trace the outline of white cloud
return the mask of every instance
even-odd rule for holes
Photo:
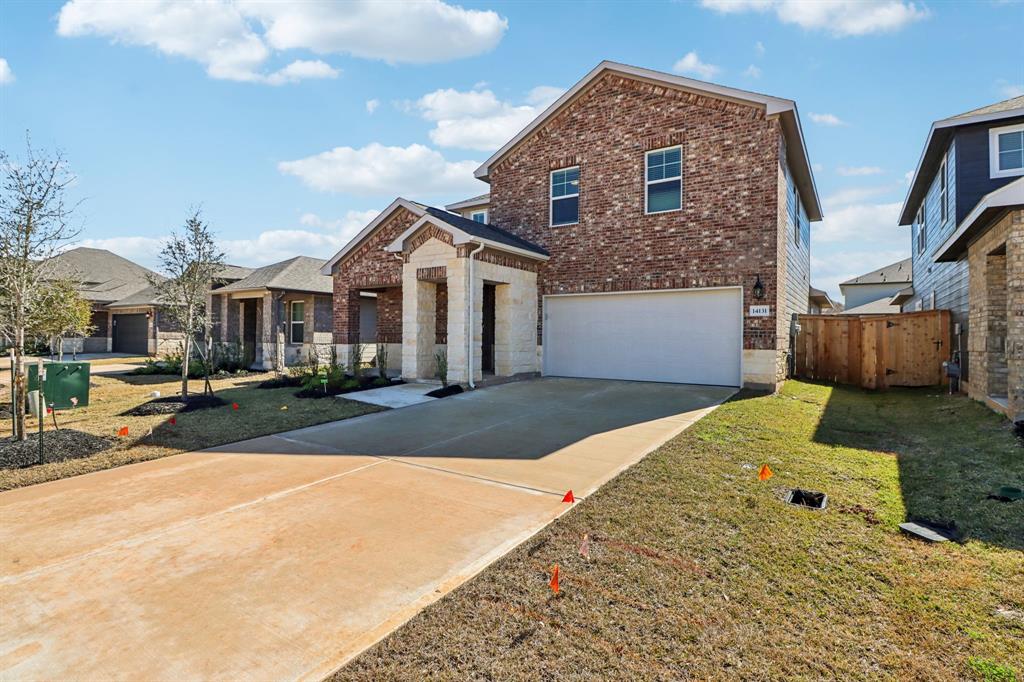
[[[563,93],[563,89],[551,86],[539,86],[532,89],[525,98],[525,104],[517,105],[498,99],[491,90],[483,89],[460,91],[451,88],[434,91],[423,96],[410,107],[418,110],[424,119],[434,122],[435,126],[429,133],[434,144],[443,147],[455,147],[487,151],[494,151],[509,140]]]
[[[701,62],[696,51],[691,51],[675,63],[672,70],[677,73],[694,75],[705,80],[710,80],[721,71],[720,67],[714,65]]]
[[[485,185],[473,177],[473,171],[479,166],[479,162],[470,160],[454,162],[447,161],[440,152],[419,144],[413,144],[406,147],[389,146],[373,143],[361,148],[340,147],[298,160],[279,162],[278,167],[280,172],[297,177],[313,189],[329,192],[341,192],[361,196],[426,196],[442,194],[480,193],[486,190]]]
[[[855,203],[827,210],[821,222],[815,225],[815,231],[812,237],[812,245],[815,241],[819,243],[842,242],[849,240],[854,240],[862,244],[869,244],[876,239],[883,239],[892,234],[901,233],[898,223],[899,212],[902,205],[900,202],[875,204],[867,203]]]
[[[65,37],[92,35],[107,37],[116,43],[151,47],[164,54],[188,59],[204,64],[210,77],[237,81],[280,84],[307,78],[335,78],[338,72],[321,60],[296,60],[279,71],[267,72],[265,64],[272,56],[286,50],[301,49],[320,54],[344,54],[390,62],[426,63],[446,61],[482,53],[495,47],[507,30],[507,21],[492,11],[468,10],[436,0],[413,3],[375,2],[368,0],[354,0],[344,3],[272,3],[248,0],[195,3],[181,3],[168,1],[115,3],[98,0],[70,0],[59,11],[57,33]]]
[[[762,41],[757,41],[754,46],[756,55],[759,57],[763,57],[766,51],[765,47]]]
[[[365,106],[367,113],[372,115],[378,108],[381,102],[377,99],[370,99],[365,102]]]
[[[881,174],[883,172],[882,168],[875,166],[839,166],[837,169],[837,173],[842,176],[846,177],[865,176]]]
[[[832,113],[812,113],[809,114],[810,119],[816,124],[828,126],[839,126],[846,125],[846,123]]]
[[[724,14],[751,12],[774,12],[777,18],[784,23],[795,24],[807,30],[824,30],[835,36],[855,36],[876,33],[895,32],[910,24],[928,17],[929,12],[923,4],[905,0],[832,0],[828,1],[790,0],[701,0],[702,6]]]
[[[744,75],[753,78],[760,78],[762,74],[762,70],[754,64],[750,64],[744,72]]]
[[[219,239],[218,244],[225,253],[226,262],[239,265],[258,267],[300,255],[327,259],[379,214],[377,210],[349,211],[340,219],[324,219],[312,212],[301,215],[300,222],[306,229],[275,229],[261,231],[251,238],[243,239]],[[152,269],[159,269],[158,255],[165,242],[164,238],[128,236],[102,239],[85,239],[73,246],[107,249]]]
[[[12,83],[15,81],[15,76],[8,62],[5,58],[0,58],[0,85],[4,85]]]
[[[1009,99],[1024,95],[1024,83],[1013,83],[1000,78],[997,82],[997,90],[1002,97]],[[0,82],[3,82],[1,77]]]

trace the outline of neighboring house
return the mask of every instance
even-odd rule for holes
[[[1024,97],[1017,97],[933,123],[900,215],[900,225],[912,225],[914,292],[903,303],[903,310],[938,308],[949,309],[960,332],[958,342],[963,350],[963,386],[969,394],[1016,418],[1024,417],[1024,178]]]
[[[151,352],[143,340],[138,342],[139,329],[145,329],[151,322],[144,313],[139,317],[123,314],[121,309],[113,309],[111,305],[135,295],[150,287],[150,277],[159,277],[155,273],[107,250],[82,247],[66,250],[52,259],[55,275],[72,279],[80,283],[79,293],[93,305],[91,323],[95,330],[88,338],[65,339],[65,352],[126,352],[146,354]]]
[[[464,383],[492,373],[499,376],[541,371],[546,375],[611,378],[774,388],[785,378],[791,316],[808,310],[810,221],[821,220],[821,211],[795,102],[610,62],[603,62],[477,169],[475,176],[491,185],[489,194],[453,204],[446,211],[398,198],[329,261],[321,271],[334,278],[334,340],[342,354],[362,338],[370,315],[364,294],[373,294],[375,339],[392,345],[391,365],[409,379],[434,378],[438,350],[446,351],[449,381]]]
[[[226,285],[212,290],[210,304],[211,334],[216,342],[239,344],[246,364],[261,369],[274,368],[280,343],[284,362],[290,364],[307,359],[312,351],[323,357],[332,343],[332,278],[319,273],[325,260],[300,256],[249,271],[247,275]],[[345,362],[347,356],[338,359]]]
[[[179,326],[161,305],[156,288],[151,285],[105,306],[111,313],[114,333],[112,351],[163,356],[169,354],[183,352],[183,336]],[[248,275],[253,270],[244,267],[226,264],[220,268],[214,280],[214,286],[222,286]]]
[[[838,285],[844,297],[845,313],[853,313],[855,309],[869,306],[873,313],[900,313],[900,306],[892,303],[890,299],[911,287],[913,281],[912,258],[907,258],[846,281]]]
[[[838,312],[836,303],[832,301],[827,292],[813,287],[809,287],[808,308],[807,312],[810,314],[831,314]]]

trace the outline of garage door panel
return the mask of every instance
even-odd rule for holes
[[[113,319],[114,324],[113,331],[113,352],[148,354],[148,317],[144,314],[114,314]]]
[[[544,344],[544,370],[547,375],[738,386],[740,382],[740,357],[742,345],[741,314],[741,296],[738,289],[704,289],[684,291],[558,296],[545,297]]]

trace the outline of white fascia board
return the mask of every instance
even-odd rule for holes
[[[352,239],[321,267],[319,274],[331,276],[333,267],[337,263],[368,236],[379,226],[399,207],[405,208],[415,215],[422,216],[425,212],[421,207],[414,203],[399,196]]]

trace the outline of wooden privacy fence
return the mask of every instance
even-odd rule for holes
[[[800,328],[795,341],[795,373],[798,377],[844,384],[853,384],[869,389],[883,389],[893,386],[924,386],[941,384],[946,381],[941,363],[950,357],[950,313],[947,309],[886,315],[798,315]]]

